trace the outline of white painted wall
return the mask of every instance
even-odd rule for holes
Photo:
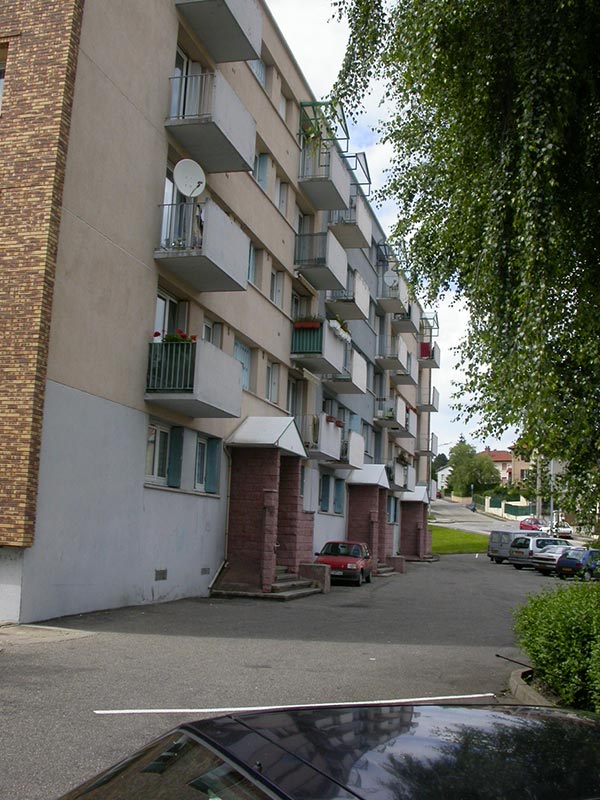
[[[47,388],[42,444],[37,523],[33,547],[23,552],[20,622],[28,622],[98,609],[171,600],[188,596],[204,596],[222,560],[225,523],[225,499],[186,491],[144,487],[145,450],[148,416],[142,412],[49,381]],[[155,581],[155,569],[167,570],[167,580]],[[1,569],[9,571],[9,562],[4,558]],[[0,598],[10,607],[4,591]],[[226,489],[225,474],[220,485]],[[0,606],[0,619],[5,618]]]

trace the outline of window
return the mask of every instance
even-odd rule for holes
[[[266,84],[266,66],[265,62],[261,59],[255,59],[247,62],[250,68],[263,88],[265,88]]]
[[[345,488],[345,481],[339,478],[335,478],[334,483],[334,498],[333,509],[335,514],[344,514]]]
[[[293,320],[305,318],[310,314],[310,298],[304,295],[300,295],[296,292],[292,292],[291,299],[291,316]]]
[[[363,422],[362,429],[362,433],[364,440],[364,450],[367,455],[372,455],[372,444],[373,446],[372,438],[373,430],[367,423]]]
[[[282,93],[280,96],[278,106],[278,112],[281,117],[284,121],[287,121],[288,115],[288,106],[289,102],[288,98]]]
[[[327,474],[323,474],[320,480],[319,503],[319,508],[321,512],[328,512],[330,503],[330,492],[331,476]]]
[[[278,403],[279,383],[279,365],[268,360],[267,364],[266,383],[266,399],[274,403]]]
[[[268,183],[268,162],[269,156],[265,153],[256,154],[254,165],[253,176],[262,189],[266,191]]]
[[[201,434],[197,434],[195,467],[194,488],[205,493],[217,493],[219,489],[220,456],[221,452],[221,440],[213,437],[206,437]]]
[[[276,180],[276,186],[275,201],[278,208],[282,215],[286,216],[287,212],[288,188],[288,183],[284,182],[278,177]]]
[[[201,115],[210,113],[211,93],[208,83],[212,77],[209,73],[205,73],[202,64],[193,61],[186,55],[184,51],[178,48],[175,62],[174,75],[171,81],[171,89],[170,118],[182,118]]]
[[[166,483],[167,477],[167,470],[169,450],[169,428],[158,424],[153,423],[148,426],[147,436],[146,453],[145,476],[162,483]]]
[[[254,245],[251,242],[249,246],[248,265],[248,281],[254,284],[256,283],[256,253]]]
[[[158,332],[162,335],[169,333],[174,333],[178,328],[187,332],[187,327],[188,305],[187,301],[181,301],[174,297],[160,290],[157,297],[155,311],[154,332]],[[158,337],[154,337],[156,342]]]
[[[281,308],[283,301],[283,286],[284,272],[273,269],[271,272],[270,293],[270,297],[271,301]]]
[[[0,45],[0,107],[1,109],[2,101],[3,89],[6,67],[7,55],[8,49],[6,45]]]
[[[202,339],[212,344],[217,347],[221,348],[222,332],[222,327],[221,323],[212,321],[212,320],[205,318],[203,325]]]
[[[242,388],[246,390],[250,388],[251,353],[251,348],[236,338],[234,342],[233,354],[234,358],[241,362],[242,366]]]
[[[202,490],[205,488],[206,464],[206,458],[207,444],[206,440],[198,435],[197,440],[196,454],[195,475],[195,488]]]
[[[397,523],[397,500],[393,495],[388,495],[387,500],[387,523]]]

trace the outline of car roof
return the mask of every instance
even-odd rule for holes
[[[600,717],[554,708],[531,708],[515,706],[442,706],[397,704],[369,705],[315,707],[253,712],[200,721],[182,726],[216,749],[221,749],[257,778],[277,787],[287,798],[367,798],[371,800],[392,800],[416,777],[423,782],[401,795],[408,798],[420,797],[428,781],[434,781],[440,796],[466,796],[475,779],[484,779],[497,760],[497,753],[510,749],[514,756],[506,761],[501,772],[493,770],[494,780],[500,783],[498,797],[512,797],[511,787],[527,785],[528,796],[542,796],[531,789],[531,782],[539,791],[547,773],[529,768],[538,755],[545,767],[544,753],[557,750],[556,757],[564,766],[565,780],[572,771],[568,768],[574,758],[590,766],[580,778],[584,785],[579,791],[569,785],[569,798],[582,797],[600,793]],[[468,770],[477,763],[477,776]]]

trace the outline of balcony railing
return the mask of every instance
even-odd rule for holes
[[[420,392],[418,398],[417,405],[420,411],[429,412],[437,412],[439,409],[439,392],[435,387],[431,387],[430,389]]]
[[[153,257],[162,263],[173,273],[199,291],[240,291],[247,287],[249,239],[239,226],[212,200],[207,199],[204,203],[181,203],[162,206],[162,218],[160,243]]]
[[[302,152],[299,179],[302,190],[316,209],[325,210],[348,209],[350,202],[350,173],[333,143],[316,139],[304,145]]]
[[[146,392],[171,392],[188,392],[193,390],[195,370],[196,342],[159,342],[161,343],[150,343],[148,357],[147,382]]]
[[[327,291],[325,300],[327,307],[331,313],[337,316],[343,320],[364,320],[368,319],[370,306],[370,294],[368,286],[362,277],[357,273],[352,273],[348,287],[345,289]]]
[[[347,275],[347,255],[331,231],[317,233],[296,235],[295,250],[295,263],[298,267],[298,271],[318,290],[329,289],[339,290],[345,287]]]
[[[145,396],[147,401],[193,418],[226,418],[239,417],[241,412],[242,380],[242,366],[240,362],[209,342],[154,342],[149,344]]]
[[[372,225],[371,220],[366,202],[356,191],[353,186],[350,209],[341,210],[330,210],[328,223],[340,242],[346,249],[359,248],[367,248],[371,245]]]
[[[297,327],[308,324],[300,322],[294,323],[294,328],[292,332],[291,353],[291,358],[300,363],[308,369],[319,374],[344,371],[346,343],[327,321],[317,322],[318,327]]]
[[[342,433],[341,422],[324,413],[302,416],[296,418],[308,456],[312,459],[337,460],[340,456]]]
[[[437,343],[422,340],[418,342],[419,361],[422,367],[429,368],[440,368],[440,349]]]
[[[205,72],[170,78],[171,92],[169,115],[165,123],[167,129],[202,166],[206,172],[249,171],[253,168],[256,125],[254,120],[236,93],[220,72]]]

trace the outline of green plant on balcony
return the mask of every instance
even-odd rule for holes
[[[322,318],[316,315],[308,315],[296,318],[293,322],[294,329],[313,329],[320,328],[323,322]]]
[[[189,391],[193,388],[196,336],[187,334],[178,328],[173,334],[159,331],[154,332],[155,341],[151,344],[148,364],[147,385],[148,391],[166,392]]]

